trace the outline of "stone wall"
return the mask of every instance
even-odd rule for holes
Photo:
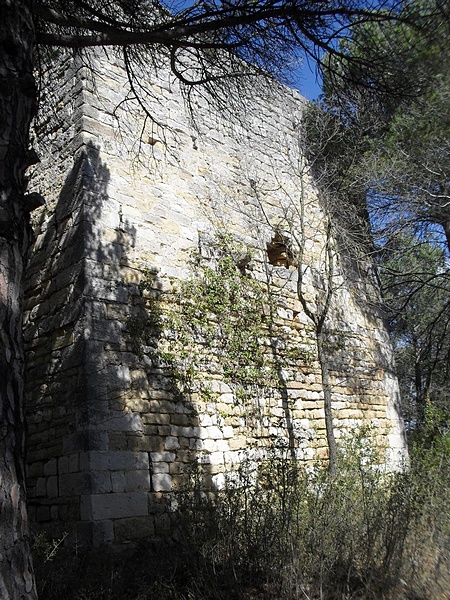
[[[138,79],[147,114],[133,97],[120,59],[100,53],[88,55],[64,55],[48,75],[44,93],[52,107],[36,123],[36,146],[42,160],[33,176],[32,186],[46,197],[47,205],[35,215],[36,239],[29,266],[25,330],[28,347],[27,383],[29,491],[31,518],[55,535],[68,530],[72,539],[95,544],[169,534],[174,493],[188,484],[188,474],[193,463],[200,465],[205,490],[222,487],[225,475],[246,457],[262,458],[267,447],[284,445],[293,457],[310,463],[327,456],[322,385],[314,329],[297,296],[299,238],[304,241],[302,272],[309,309],[318,312],[328,283],[326,218],[300,149],[297,135],[305,100],[277,84],[255,89],[233,116],[214,110],[200,94],[190,96],[190,110],[177,84],[166,71],[150,69]],[[363,275],[334,245],[331,307],[327,323],[335,432],[338,439],[363,423],[371,424],[373,439],[386,446],[386,461],[393,466],[405,451],[390,345],[367,264]],[[223,257],[236,263],[226,277],[252,304],[254,321],[243,302],[238,315],[227,309],[226,316],[203,299],[211,290],[207,274],[220,271]],[[258,351],[249,336],[234,340],[233,323],[257,336]],[[191,306],[207,306],[204,323]],[[210,331],[222,334],[223,344],[216,343]]]

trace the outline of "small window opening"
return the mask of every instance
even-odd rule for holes
[[[294,257],[290,248],[290,243],[288,238],[277,232],[271,242],[267,243],[267,252],[269,263],[274,266],[282,266],[286,268],[295,264]]]

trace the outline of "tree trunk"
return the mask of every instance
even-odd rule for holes
[[[30,0],[0,0],[0,260],[0,597],[4,600],[31,600],[37,598],[29,549],[25,489],[24,452],[23,367],[22,310],[24,264],[28,246],[29,215],[25,207],[24,192],[26,186],[25,171],[28,165],[29,128],[36,104],[36,92],[32,69],[32,58],[34,34]]]
[[[328,362],[324,348],[324,335],[322,330],[317,329],[316,333],[318,356],[321,372],[322,385],[324,397],[324,407],[326,431],[327,441],[329,453],[329,472],[332,477],[336,476],[337,460],[337,445],[334,433],[332,409],[332,402],[331,385],[329,379],[329,371]]]
[[[448,218],[443,220],[441,224],[444,230],[445,235],[447,244],[447,247],[450,253],[450,218]]]
[[[415,360],[414,371],[415,392],[416,398],[416,419],[417,421],[416,426],[422,426],[425,421],[426,395],[426,391],[424,388],[423,383],[421,363],[417,358],[419,356],[420,358],[420,353],[418,353],[417,347],[415,347],[416,361]]]

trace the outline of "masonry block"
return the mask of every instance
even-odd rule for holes
[[[82,456],[81,467],[84,470],[107,471],[120,471],[146,469],[148,470],[149,466],[148,452],[116,451],[95,451],[86,453]]]
[[[152,477],[152,487],[153,491],[158,492],[168,492],[172,490],[173,484],[172,480],[172,476],[168,474],[154,474]]]
[[[89,492],[91,488],[91,480],[90,473],[86,472],[80,472],[78,473],[63,474],[59,476],[59,496],[63,497],[66,496],[77,496],[85,494]]]
[[[135,518],[116,519],[114,522],[114,536],[116,541],[120,542],[153,537],[155,534],[155,526],[153,517],[133,517]]]
[[[148,470],[132,470],[134,471],[114,472],[111,473],[112,489],[113,492],[123,492],[146,491],[150,491],[150,474]]]
[[[91,519],[94,521],[122,518],[132,516],[143,516],[148,514],[148,504],[146,492],[133,492],[131,493],[122,493],[94,494],[89,497],[88,501],[91,505]]]

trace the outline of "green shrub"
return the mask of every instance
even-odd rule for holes
[[[146,543],[125,554],[105,551],[77,552],[39,539],[35,549],[40,600],[66,599],[71,600],[142,600],[149,598],[187,600],[291,600],[296,599],[351,600],[439,600],[447,597],[450,586],[449,564],[450,532],[449,496],[450,464],[449,439],[445,427],[439,427],[433,436],[426,435],[412,448],[410,464],[402,473],[386,473],[380,465],[380,455],[370,446],[368,432],[363,430],[341,444],[336,475],[331,478],[326,463],[309,469],[292,460],[288,448],[273,448],[262,461],[245,460],[235,472],[227,473],[225,488],[213,495],[202,492],[203,465],[193,464],[187,486],[178,495],[178,518],[171,541],[158,544]]]
[[[409,531],[411,511],[403,490],[397,483],[403,483],[403,475],[386,474],[380,467],[380,457],[367,444],[367,434],[363,432],[344,445],[339,456],[337,476],[330,477],[327,463],[308,471],[278,449],[261,465],[246,463],[231,477],[226,489],[216,495],[214,501],[198,503],[194,493],[186,538],[187,545],[201,547],[204,571],[210,571],[210,575],[219,572],[234,580],[237,588],[259,586],[270,591],[268,597],[287,598],[380,598],[398,585],[403,557],[404,543]]]

